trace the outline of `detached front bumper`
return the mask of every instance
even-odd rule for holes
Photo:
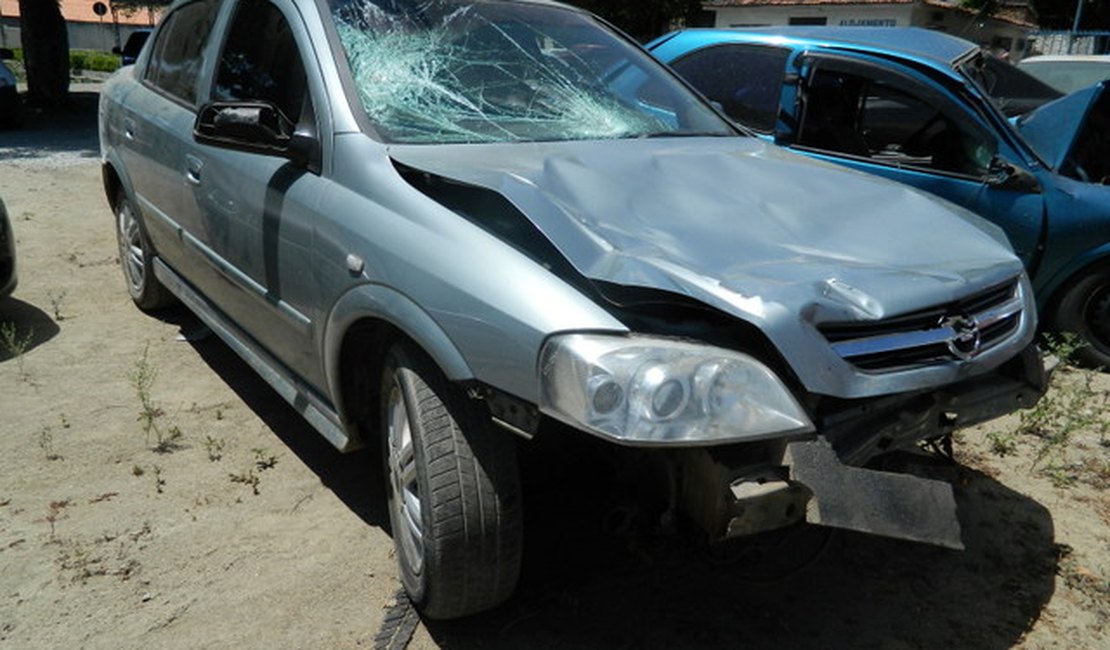
[[[686,513],[703,527],[713,541],[776,529],[799,521],[963,549],[951,485],[945,482],[861,467],[881,453],[913,447],[920,441],[940,439],[957,428],[982,422],[1035,404],[1047,387],[1047,377],[1036,348],[1032,346],[997,371],[928,393],[897,396],[841,406],[820,419],[816,436],[768,445],[759,450],[689,450],[683,458],[681,502]]]

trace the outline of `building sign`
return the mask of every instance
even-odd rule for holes
[[[838,22],[840,26],[846,26],[885,27],[893,27],[897,25],[897,20],[884,18],[880,19],[850,19],[842,19]]]

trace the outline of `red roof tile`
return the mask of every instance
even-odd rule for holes
[[[68,21],[97,23],[102,22],[109,23],[113,22],[113,15],[110,11],[102,17],[96,15],[93,8],[97,1],[101,1],[109,7],[111,3],[106,0],[62,0],[62,15]],[[152,17],[147,10],[140,10],[130,14],[120,11],[116,12],[115,19],[119,24],[128,25],[152,26],[161,14],[156,12]],[[7,17],[16,17],[20,15],[18,0],[0,0],[0,15]]]

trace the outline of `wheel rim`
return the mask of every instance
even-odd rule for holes
[[[422,571],[424,556],[422,505],[419,487],[411,424],[402,388],[395,377],[388,399],[388,466],[393,514],[395,525],[394,536],[403,560],[414,574],[419,575]]]
[[[128,286],[132,293],[137,294],[142,292],[145,281],[145,253],[139,224],[129,204],[125,202],[120,206],[117,218],[118,234],[121,262]]]

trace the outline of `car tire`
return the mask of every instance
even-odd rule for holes
[[[1086,345],[1076,350],[1075,357],[1078,362],[1091,367],[1110,368],[1110,265],[1105,265],[1089,271],[1068,285],[1057,301],[1050,318],[1051,329],[1057,332],[1075,332]]]
[[[129,294],[136,305],[144,311],[151,311],[170,306],[176,301],[175,297],[166,289],[156,277],[153,270],[153,261],[156,254],[151,244],[141,217],[126,193],[121,190],[115,202],[115,220],[118,246],[121,266]]]
[[[407,346],[395,346],[386,356],[381,387],[382,440],[391,526],[402,582],[412,602],[423,615],[433,619],[457,618],[490,609],[510,597],[519,576],[522,540],[522,509],[515,443],[506,433],[492,429],[488,413],[450,382],[427,356]]]

